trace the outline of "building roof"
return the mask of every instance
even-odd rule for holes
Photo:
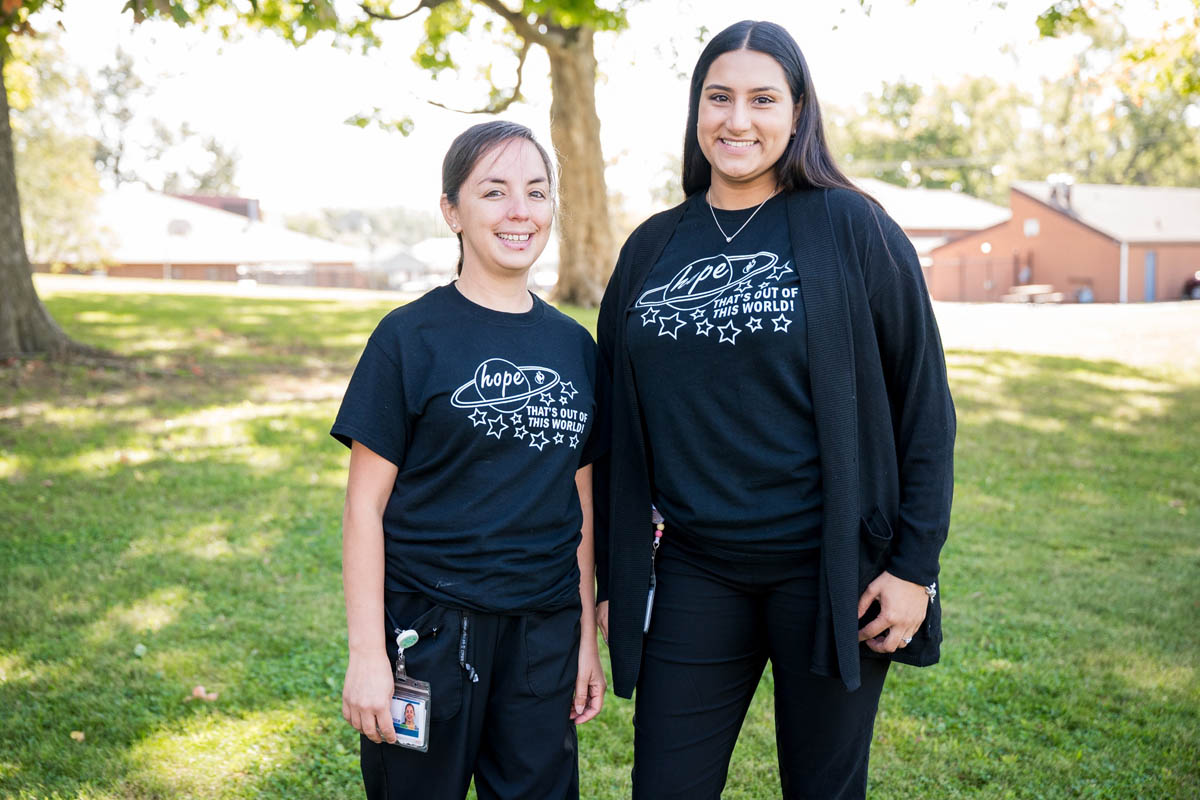
[[[1200,242],[1200,188],[1156,187],[1086,184],[1071,184],[1067,197],[1052,192],[1055,185],[1048,182],[1013,181],[1012,188],[1118,241],[1132,243],[1181,242]]]
[[[905,188],[872,178],[851,177],[855,184],[879,201],[887,212],[905,231],[920,230],[972,231],[987,228],[1005,221],[1012,216],[1009,209],[963,193],[945,189]]]
[[[97,209],[100,227],[107,230],[112,241],[108,251],[109,258],[122,264],[207,264],[357,264],[369,261],[369,253],[262,222],[252,221],[243,216],[152,191],[135,184],[126,184],[100,198]]]

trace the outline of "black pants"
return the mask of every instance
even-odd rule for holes
[[[473,776],[478,800],[515,800],[519,799],[578,800],[578,775],[575,725],[569,718],[576,676],[580,627],[580,606],[542,614],[501,616],[437,607],[421,594],[388,594],[387,607],[397,624],[415,629],[422,639],[405,653],[407,675],[431,683],[430,722],[427,753],[361,738],[361,767],[368,800],[463,800]],[[389,656],[395,660],[395,643],[389,627]]]
[[[712,800],[721,796],[738,733],[768,657],[773,666],[777,747],[783,798],[865,798],[869,750],[875,716],[889,661],[862,659],[862,687],[848,693],[839,679],[818,676],[808,670],[814,633],[819,549],[785,559],[733,560],[686,548],[665,538],[658,557],[657,595],[636,692],[633,791],[634,800]]]

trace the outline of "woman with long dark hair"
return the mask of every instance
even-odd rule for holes
[[[636,685],[634,798],[719,798],[742,721],[768,659],[773,667],[778,759],[785,798],[863,798],[873,721],[890,661],[924,665],[938,660],[941,635],[937,561],[949,524],[955,420],[939,337],[916,254],[900,228],[839,171],[827,147],[814,86],[800,49],[783,27],[745,20],[710,40],[693,71],[683,157],[684,204],[648,219],[626,242],[602,304],[598,326],[602,364],[613,379],[611,458],[598,469],[597,526],[602,630],[607,629],[616,693],[630,697]]]
[[[596,345],[583,327],[528,291],[527,274],[547,243],[554,214],[554,175],[547,153],[522,125],[498,121],[473,126],[454,140],[443,161],[442,215],[460,241],[459,279],[389,313],[371,335],[351,380],[331,434],[351,449],[343,529],[343,570],[349,642],[342,715],[361,735],[361,767],[370,800],[463,800],[473,779],[479,800],[578,799],[575,727],[599,713],[605,688],[595,636],[590,464],[595,456]]]

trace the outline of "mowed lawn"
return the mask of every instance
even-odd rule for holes
[[[127,368],[19,362],[0,366],[0,798],[349,798],[361,796],[355,735],[339,717],[346,642],[340,584],[340,519],[347,453],[326,434],[355,358],[387,304],[48,291],[48,307],[70,334],[135,358]],[[1132,366],[1118,361],[951,350],[948,357],[960,419],[954,523],[942,563],[946,640],[942,665],[893,669],[876,726],[870,794],[874,798],[1193,798],[1200,794],[1200,377],[1168,366]],[[581,729],[581,779],[584,798],[628,798],[633,704],[610,696],[602,716]],[[743,727],[725,798],[778,798],[769,671]],[[187,700],[198,685],[217,698]]]

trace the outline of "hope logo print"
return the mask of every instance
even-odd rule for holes
[[[556,370],[543,366],[519,366],[503,358],[490,358],[479,364],[471,380],[457,388],[450,399],[454,407],[473,410],[469,417],[474,427],[486,426],[485,436],[516,439],[541,452],[546,445],[565,445],[573,449],[577,448],[589,417],[587,412],[572,407],[574,398],[580,394],[571,381],[564,381]]]
[[[644,292],[634,306],[645,310],[640,314],[643,328],[657,325],[657,336],[678,340],[681,333],[707,337],[715,331],[718,343],[736,345],[738,334],[762,331],[788,333],[799,288],[778,286],[783,276],[794,272],[789,262],[780,264],[777,254],[761,251],[755,254],[730,256],[723,254],[697,259],[684,267],[667,283]]]

